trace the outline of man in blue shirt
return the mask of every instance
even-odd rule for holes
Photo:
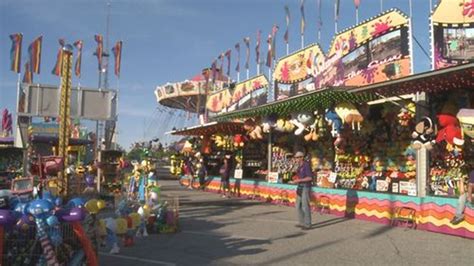
[[[297,184],[297,189],[296,208],[298,213],[299,223],[297,226],[303,228],[303,230],[307,230],[311,228],[311,217],[310,200],[311,186],[313,178],[313,174],[309,162],[304,160],[304,153],[300,151],[296,152],[294,157],[297,165],[298,166],[296,175],[293,177],[293,181],[290,183]]]

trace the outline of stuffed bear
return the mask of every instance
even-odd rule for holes
[[[459,122],[457,118],[453,115],[449,114],[439,114],[437,116],[439,124],[441,128],[438,132],[436,139],[436,143],[441,143],[444,139],[448,144],[461,146],[465,143],[462,135],[462,131],[459,126]]]
[[[234,145],[236,147],[243,147],[244,145],[244,141],[245,139],[243,135],[239,134],[238,134],[233,137]]]
[[[414,130],[411,135],[414,141],[412,145],[413,148],[417,150],[424,146],[427,150],[431,150],[436,142],[433,138],[433,135],[435,131],[434,125],[432,121],[429,117],[423,117],[416,125]]]

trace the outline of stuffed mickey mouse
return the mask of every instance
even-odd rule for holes
[[[414,141],[412,145],[413,148],[417,150],[419,149],[423,146],[428,150],[432,149],[434,144],[436,143],[434,139],[434,135],[433,135],[435,130],[434,125],[432,121],[429,117],[424,117],[416,124],[415,129],[412,133],[412,137]]]

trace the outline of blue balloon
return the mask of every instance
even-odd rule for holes
[[[51,216],[46,219],[46,223],[50,226],[54,226],[59,224],[59,221],[57,217],[53,215]]]
[[[84,208],[80,208],[76,207],[70,210],[68,215],[66,215],[62,216],[62,219],[67,222],[72,222],[81,221],[85,218],[86,214],[86,212]]]
[[[75,207],[80,207],[84,206],[86,202],[83,198],[77,197],[72,199],[68,202],[67,206],[72,208]]]
[[[13,214],[10,210],[0,209],[0,225],[5,226],[9,226],[16,222],[14,221],[16,220]]]
[[[36,199],[38,200],[33,200],[27,207],[27,211],[36,218],[45,219],[51,215],[52,215],[52,210],[54,209],[54,205],[50,201],[42,199]]]

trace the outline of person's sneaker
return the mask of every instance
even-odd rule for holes
[[[464,219],[464,216],[454,216],[452,220],[449,222],[454,225],[461,223]]]

